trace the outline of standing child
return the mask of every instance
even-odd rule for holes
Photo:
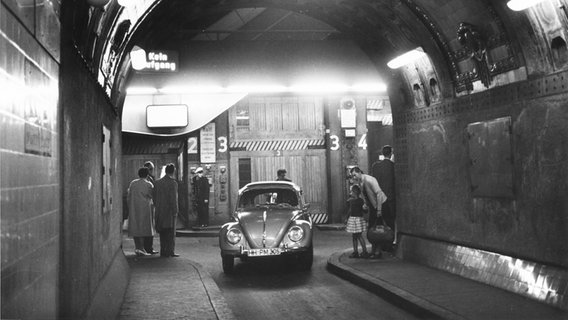
[[[368,255],[365,241],[362,235],[362,231],[366,230],[367,224],[363,217],[364,205],[364,201],[361,197],[361,188],[357,185],[352,185],[350,189],[350,197],[347,202],[348,208],[348,215],[346,229],[347,232],[352,233],[353,249],[353,253],[348,257],[353,258],[366,258]],[[360,243],[362,248],[362,252],[359,256],[358,249],[358,243]]]

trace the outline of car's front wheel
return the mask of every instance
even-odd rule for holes
[[[234,257],[231,255],[222,255],[222,265],[224,273],[229,274],[230,274],[233,272],[234,268]]]

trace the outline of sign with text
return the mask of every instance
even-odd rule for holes
[[[144,67],[137,71],[150,72],[158,72],[162,73],[177,72],[179,65],[179,57],[178,52],[174,51],[164,50],[159,51],[151,51],[147,52],[146,59],[146,63]]]
[[[215,123],[209,123],[200,130],[200,157],[201,163],[216,163],[216,142],[215,127]]]

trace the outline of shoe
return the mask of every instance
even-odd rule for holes
[[[348,258],[359,258],[359,256],[358,252],[354,252],[348,256],[350,257]]]
[[[369,255],[369,259],[380,259],[382,255],[382,253],[378,253],[378,254],[373,253]]]
[[[148,256],[151,255],[144,250],[136,249],[135,252],[136,255],[139,256]]]
[[[365,259],[369,258],[369,256],[368,252],[364,252],[362,253],[361,253],[359,257]]]
[[[173,257],[178,257],[181,255],[174,253],[169,256]]]
[[[152,250],[151,251],[147,251],[147,253],[151,255],[157,254],[160,252]]]

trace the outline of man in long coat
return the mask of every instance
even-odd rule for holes
[[[127,193],[127,201],[129,210],[128,227],[128,233],[130,237],[133,237],[135,244],[135,253],[139,256],[145,256],[150,254],[144,248],[144,237],[152,237],[155,233],[152,211],[152,207],[153,185],[146,179],[149,172],[148,168],[143,167],[138,170],[139,178],[132,181],[129,186]]]
[[[160,235],[160,257],[178,257],[179,255],[175,253],[175,228],[177,216],[179,212],[178,201],[178,184],[174,177],[175,165],[170,163],[165,167],[165,176],[155,182],[154,191],[154,200],[156,220],[156,228]]]

